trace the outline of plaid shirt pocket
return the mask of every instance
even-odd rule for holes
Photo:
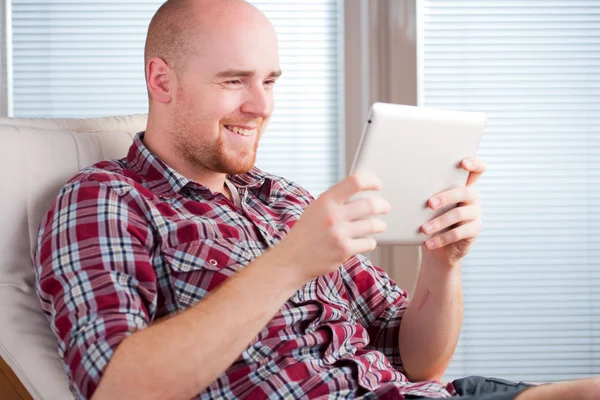
[[[179,309],[183,310],[197,303],[205,296],[251,261],[253,257],[251,253],[244,249],[241,244],[234,239],[217,238],[215,239],[206,239],[183,243],[165,249],[163,253],[168,266],[171,279]]]

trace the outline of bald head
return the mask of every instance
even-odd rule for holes
[[[160,7],[152,19],[148,30],[145,47],[145,65],[147,65],[149,60],[154,57],[158,57],[162,59],[173,68],[177,68],[182,62],[182,55],[190,51],[191,38],[193,37],[193,30],[194,26],[189,15],[192,6],[190,0],[169,0]]]
[[[145,48],[145,66],[152,57],[158,57],[165,61],[177,74],[185,69],[187,59],[201,51],[202,47],[202,41],[208,39],[213,31],[219,26],[224,27],[229,20],[240,22],[240,18],[262,19],[266,23],[270,24],[265,16],[252,5],[243,0],[167,0],[158,10],[152,19],[148,30]]]
[[[146,78],[149,97],[148,121],[144,138],[145,145],[162,160],[185,176],[218,191],[223,189],[225,174],[236,174],[250,170],[254,164],[259,141],[273,111],[274,105],[273,88],[281,72],[276,31],[268,19],[252,5],[242,0],[169,0],[157,11],[149,26],[145,51]]]

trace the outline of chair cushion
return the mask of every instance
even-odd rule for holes
[[[0,181],[2,188],[0,215],[0,354],[35,399],[72,399],[63,365],[58,355],[56,338],[50,329],[35,292],[35,282],[33,262],[39,226],[43,217],[61,188],[67,180],[81,169],[104,159],[121,158],[125,156],[135,134],[145,129],[147,114],[133,116],[86,119],[26,119],[0,118]]]

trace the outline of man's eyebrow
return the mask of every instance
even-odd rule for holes
[[[219,72],[216,75],[217,78],[224,78],[245,77],[252,77],[256,75],[256,71],[252,70],[243,70],[230,69]],[[268,77],[271,78],[276,78],[282,75],[282,70],[277,70],[270,73]]]

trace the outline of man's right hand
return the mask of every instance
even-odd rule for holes
[[[376,176],[368,174],[358,174],[347,177],[332,187],[309,205],[289,233],[273,251],[281,252],[280,256],[291,263],[285,265],[302,283],[331,272],[350,257],[359,253],[373,251],[376,246],[376,241],[370,235],[384,231],[387,227],[381,219],[373,218],[373,216],[389,212],[390,204],[381,197],[371,197],[349,202],[348,200],[357,193],[364,191],[380,190],[381,182]]]

